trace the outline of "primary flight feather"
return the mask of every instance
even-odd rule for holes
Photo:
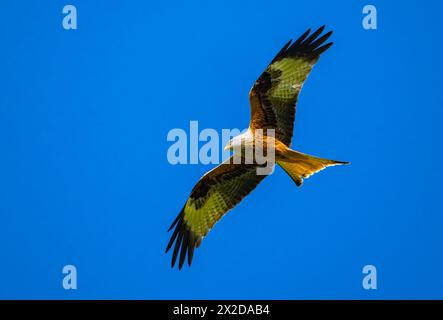
[[[282,48],[254,84],[249,94],[251,114],[249,129],[244,133],[231,139],[225,148],[235,151],[238,146],[254,149],[256,145],[262,146],[272,143],[275,149],[275,160],[288,174],[299,187],[304,179],[329,166],[348,163],[324,159],[297,152],[289,148],[292,139],[297,99],[305,80],[322,53],[326,51],[333,43],[325,43],[332,33],[332,30],[322,35],[325,25],[312,33],[309,29],[294,42],[290,41]],[[179,259],[179,269],[181,269],[187,257],[188,264],[191,265],[195,248],[198,248],[202,240],[222,216],[235,206],[257,186],[267,175],[257,175],[257,168],[265,166],[256,162],[249,164],[241,163],[235,164],[232,157],[206,174],[197,182],[183,208],[168,230],[173,232],[165,252],[173,248],[172,261],[172,268]],[[272,130],[275,135],[266,135],[267,130]],[[256,130],[262,130],[262,135],[255,135]]]

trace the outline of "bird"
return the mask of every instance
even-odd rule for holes
[[[289,40],[276,55],[254,84],[249,93],[249,97],[251,117],[249,127],[245,132],[232,138],[226,145],[225,149],[234,152],[231,157],[202,176],[192,190],[184,206],[167,231],[173,231],[166,248],[166,254],[173,246],[171,265],[173,269],[178,258],[178,270],[182,269],[187,256],[188,265],[191,266],[195,249],[199,247],[202,240],[222,217],[244,199],[267,175],[257,174],[257,169],[266,165],[255,161],[236,163],[232,158],[241,153],[240,158],[244,157],[246,149],[251,150],[260,142],[264,147],[272,144],[276,163],[290,176],[297,186],[301,186],[304,179],[329,166],[349,164],[348,162],[325,159],[306,154],[290,149],[293,132],[297,100],[305,81],[322,54],[332,46],[333,42],[326,42],[332,34],[332,30],[323,34],[325,25],[312,32],[310,28],[295,41]],[[264,131],[261,135],[254,134],[259,131]],[[273,133],[268,135],[267,130]]]

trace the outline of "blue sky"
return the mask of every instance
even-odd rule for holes
[[[441,77],[443,48],[440,21],[442,3],[376,1],[379,29],[370,31],[362,29],[362,9],[367,1],[234,1],[212,2],[170,1],[166,2],[72,1],[78,11],[78,30],[63,30],[62,25],[64,1],[15,1],[3,3],[0,13],[0,85],[0,298],[48,298],[67,299],[120,298],[172,299],[215,298],[246,299],[344,299],[443,298],[443,234],[443,205],[441,201],[442,115]],[[297,37],[309,27],[314,28],[324,24],[333,30],[334,45],[319,61],[303,89],[297,110],[293,148],[309,154],[353,162],[350,166],[327,169],[306,181],[299,189],[280,168],[216,226],[196,252],[193,266],[179,272],[170,268],[170,256],[163,253],[169,237],[166,230],[182,206],[195,183],[212,165],[170,165],[167,160],[167,132],[174,128],[189,129],[189,121],[198,119],[200,128],[245,128],[249,121],[248,90],[286,40]],[[78,289],[67,291],[62,288],[62,268],[69,263],[78,267]],[[362,289],[362,268],[369,263],[377,266],[378,289],[369,291]]]

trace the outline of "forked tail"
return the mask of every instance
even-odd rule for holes
[[[292,150],[288,148],[277,158],[277,162],[293,180],[297,186],[301,185],[304,179],[309,177],[313,174],[324,169],[325,168],[331,166],[349,164],[349,162],[338,161],[320,158],[305,154]]]

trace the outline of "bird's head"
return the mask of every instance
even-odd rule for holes
[[[223,151],[234,150],[234,148],[240,147],[242,142],[240,134],[239,136],[237,136],[228,141]]]
[[[233,144],[232,139],[228,141],[224,148],[224,151],[232,150],[233,149],[233,145],[231,144]]]

